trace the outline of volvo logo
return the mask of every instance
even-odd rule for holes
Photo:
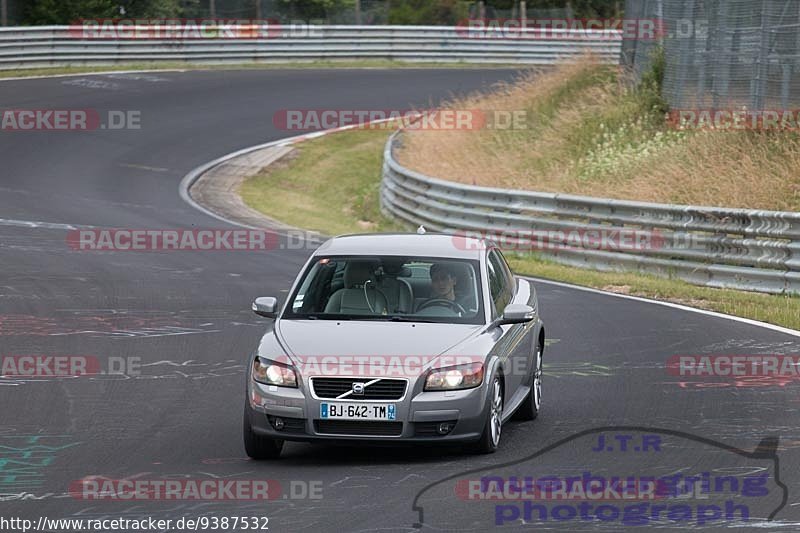
[[[361,382],[356,382],[352,383],[352,393],[355,395],[364,395],[365,389],[365,384]]]

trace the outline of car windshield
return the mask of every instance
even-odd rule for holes
[[[422,257],[374,256],[352,257],[318,257],[306,270],[282,318],[397,321],[478,324],[484,323],[479,265],[478,261]]]

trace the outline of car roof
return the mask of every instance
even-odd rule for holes
[[[429,233],[420,235],[415,233],[381,233],[371,234],[343,235],[329,239],[315,251],[315,255],[395,255],[479,260],[483,251],[491,246],[486,240],[458,235],[453,235]]]

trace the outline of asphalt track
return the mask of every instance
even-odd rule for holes
[[[83,76],[0,82],[0,108],[141,110],[141,130],[77,132],[0,132],[0,355],[44,354],[142,358],[141,375],[24,380],[0,377],[0,516],[30,518],[268,516],[270,531],[410,531],[420,518],[412,507],[418,491],[448,476],[521,459],[582,430],[606,426],[646,426],[684,432],[749,451],[765,436],[779,436],[780,477],[788,488],[788,500],[766,529],[797,530],[800,510],[793,501],[800,488],[800,420],[797,382],[714,385],[685,383],[664,371],[666,361],[675,354],[800,354],[800,339],[792,335],[717,317],[547,283],[536,283],[551,345],[546,350],[544,414],[535,422],[506,425],[499,453],[476,457],[451,448],[346,447],[289,443],[280,462],[255,463],[245,458],[241,438],[244,363],[268,324],[248,311],[254,295],[283,295],[309,250],[278,249],[268,252],[83,252],[70,249],[65,240],[70,227],[135,228],[219,228],[227,226],[184,203],[177,192],[180,179],[195,167],[237,149],[291,135],[272,126],[273,112],[289,108],[388,109],[421,106],[513,76],[510,70],[283,70]],[[68,495],[71,482],[89,476],[123,479],[272,479],[287,487],[298,480],[322,486],[322,499],[279,499],[269,502],[85,501]],[[595,460],[560,447],[540,457],[537,464],[555,474],[574,470]],[[458,525],[460,502],[451,492],[432,504],[461,529],[488,530],[494,517]],[[713,468],[718,457],[685,447],[682,468]],[[603,526],[597,522],[543,523],[544,528],[587,529]],[[657,454],[648,457],[644,467],[665,466]]]

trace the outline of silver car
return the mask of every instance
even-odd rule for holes
[[[274,319],[274,326],[263,336],[257,351],[248,362],[247,391],[244,414],[244,443],[248,455],[255,459],[278,458],[285,441],[368,441],[466,443],[479,453],[493,453],[500,443],[502,424],[513,415],[530,420],[537,418],[541,401],[542,361],[545,333],[532,283],[514,276],[500,250],[487,241],[439,234],[374,234],[343,236],[328,240],[315,251],[297,278],[281,311],[274,296],[255,299],[253,309],[258,315]]]

